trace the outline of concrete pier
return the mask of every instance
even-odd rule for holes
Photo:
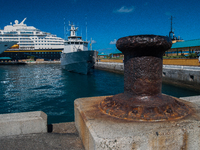
[[[95,69],[99,69],[109,71],[115,72],[124,73],[124,63],[120,63],[110,62],[112,63],[108,62],[96,62],[95,65]]]
[[[68,122],[64,123],[54,124],[48,126],[50,132],[46,133],[34,133],[17,135],[1,136],[0,137],[0,148],[3,150],[19,149],[34,150],[38,150],[47,149],[51,150],[56,149],[79,150],[85,150],[85,149],[80,138],[75,126],[75,122]],[[193,96],[189,97],[182,97],[180,98],[194,103],[198,105],[200,105],[200,96]],[[160,136],[160,132],[156,131],[152,133],[154,133],[155,139]],[[171,133],[169,129],[164,136],[168,137]],[[194,148],[189,150],[198,150],[198,146],[194,145]],[[187,139],[187,134],[185,134],[185,137],[183,141],[188,142]],[[114,141],[112,144],[114,148],[116,142],[117,143],[121,141]],[[102,134],[104,133],[105,135],[105,131],[103,128],[102,130]],[[150,131],[146,131],[146,129],[143,133],[145,134]],[[173,124],[177,126],[176,127],[180,126],[180,124]],[[123,139],[121,139],[122,145],[124,144]],[[82,132],[84,132],[84,129],[82,125]],[[183,127],[183,131],[185,131],[184,125]],[[195,143],[197,139],[193,139]],[[159,141],[159,140],[156,142],[162,142],[163,140]],[[85,137],[87,133],[87,132],[84,133]],[[106,143],[105,144],[101,146],[105,147]],[[133,142],[132,145],[134,148],[134,144],[136,146]],[[122,131],[115,131],[119,133]],[[188,145],[186,143],[183,147]],[[194,128],[191,125],[190,128]],[[117,149],[117,147],[112,149]]]
[[[171,85],[176,85],[184,87],[189,88],[200,91],[200,67],[192,66],[185,66],[167,65],[163,65],[163,72],[162,76],[163,82],[173,84]],[[111,62],[113,63],[105,62],[98,62],[95,64],[95,68],[97,69],[109,71],[119,73],[123,73],[124,69],[124,64],[122,63],[117,63]]]
[[[92,97],[90,98],[83,98],[75,100],[75,121],[76,127],[82,140],[85,150],[123,150],[157,150],[155,149],[164,150],[196,150],[200,149],[200,138],[199,134],[200,130],[200,113],[195,113],[191,116],[180,120],[175,121],[155,122],[142,122],[126,120],[116,118],[106,115],[99,110],[99,103],[106,97]],[[187,104],[192,105],[195,110],[198,106],[200,109],[200,101],[195,101],[197,105],[188,102]],[[198,108],[198,112],[200,111]]]
[[[163,65],[163,75],[162,73],[163,78],[163,82],[164,82],[176,85],[181,86],[192,89],[200,91],[200,67],[190,66],[185,66],[167,65]]]
[[[65,122],[67,123],[62,123],[49,125],[50,131],[47,133],[35,133],[29,134],[13,135],[0,137],[0,149],[3,150],[84,150],[81,139],[79,138],[78,133],[75,127],[75,123],[73,122]]]
[[[6,114],[1,114],[0,117],[0,137],[3,136],[18,135],[34,133],[46,133],[47,131],[47,116],[44,112],[40,111],[37,111],[33,112],[18,113]]]

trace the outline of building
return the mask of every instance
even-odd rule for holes
[[[105,58],[107,58],[108,55],[104,53],[99,53],[98,55],[98,59]]]
[[[113,58],[119,58],[122,57],[120,58],[124,57],[123,53],[121,51],[117,50],[113,52],[112,55]]]
[[[198,56],[200,53],[200,39],[196,39],[194,40],[190,40],[184,41],[173,43],[171,49],[170,49],[167,51],[165,53],[166,56],[178,56],[182,55],[183,56],[187,56],[191,53],[196,53]]]

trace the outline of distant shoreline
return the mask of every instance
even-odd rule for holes
[[[28,61],[25,63],[30,64],[60,64],[62,62],[60,61]]]

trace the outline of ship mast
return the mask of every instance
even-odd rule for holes
[[[71,25],[69,21],[69,26],[71,26],[70,32],[70,36],[76,36],[76,32],[74,32],[78,30],[78,27],[74,28],[76,27],[73,25],[73,22]]]
[[[173,17],[171,16],[170,20],[171,20],[171,31],[169,33],[169,37],[172,39],[174,39],[174,32],[172,30],[173,30],[172,25],[172,21]]]
[[[86,17],[86,42],[87,40],[87,15]]]
[[[91,37],[91,42],[90,47],[92,51],[92,39]]]
[[[66,40],[66,35],[65,22],[65,17],[64,19],[64,40]]]

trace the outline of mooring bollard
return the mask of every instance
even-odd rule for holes
[[[137,36],[131,36],[120,38],[117,42],[116,46],[124,55],[124,93],[117,94],[112,97],[108,97],[100,102],[100,108],[102,112],[114,117],[130,120],[139,121],[162,121],[179,119],[184,117],[191,113],[192,109],[187,105],[183,102],[176,98],[165,95],[161,93],[162,85],[162,67],[163,55],[165,51],[169,49],[172,45],[171,39],[166,36],[148,35],[139,35]]]

